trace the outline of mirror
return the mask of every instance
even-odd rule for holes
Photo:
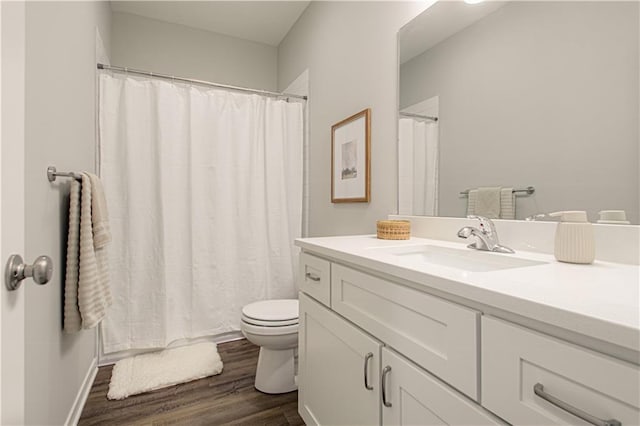
[[[633,2],[600,1],[590,2],[489,2],[471,5],[456,1],[441,1],[432,6],[400,30],[399,37],[400,60],[399,69],[399,213],[461,217],[472,211],[487,209],[520,219],[560,210],[586,210],[590,221],[596,223],[602,210],[624,210],[627,221],[637,225],[640,219],[639,146],[639,3]],[[619,212],[601,215],[604,222],[625,223]]]

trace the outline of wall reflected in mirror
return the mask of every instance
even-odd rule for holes
[[[542,214],[562,210],[585,210],[591,222],[598,222],[600,211],[624,211],[627,221],[637,225],[640,219],[639,134],[639,4],[635,2],[595,1],[591,2],[489,2],[472,5],[454,1],[442,1],[433,5],[403,28],[399,34],[399,144],[398,149],[399,191],[398,210],[400,214],[434,215],[460,217],[475,209],[488,210],[497,217],[523,219],[530,217],[545,220]]]

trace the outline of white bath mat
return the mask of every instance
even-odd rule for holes
[[[107,399],[123,399],[129,396],[154,390],[194,380],[221,373],[223,369],[223,363],[218,353],[216,343],[206,342],[188,346],[180,347],[147,354],[139,355],[118,361],[114,366],[108,392]]]

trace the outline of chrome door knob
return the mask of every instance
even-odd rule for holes
[[[53,263],[51,258],[47,256],[39,256],[31,266],[24,263],[21,255],[13,254],[8,260],[5,271],[5,284],[8,290],[12,291],[17,289],[20,285],[22,280],[28,277],[32,277],[35,282],[40,285],[48,283],[52,276],[53,272]]]

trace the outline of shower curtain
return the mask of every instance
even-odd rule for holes
[[[399,123],[399,148],[398,152],[399,158],[399,214],[436,216],[438,211],[438,166],[439,134],[437,122],[425,122],[419,119],[407,118],[400,118]]]
[[[302,187],[303,106],[299,103],[169,82],[104,73],[100,75],[99,112],[100,170],[106,193],[113,239],[110,261],[110,272],[114,302],[102,327],[104,353],[132,349],[165,347],[173,340],[219,334],[240,329],[241,306],[257,300],[296,297],[295,276],[297,269],[297,252],[292,241],[301,234]]]

